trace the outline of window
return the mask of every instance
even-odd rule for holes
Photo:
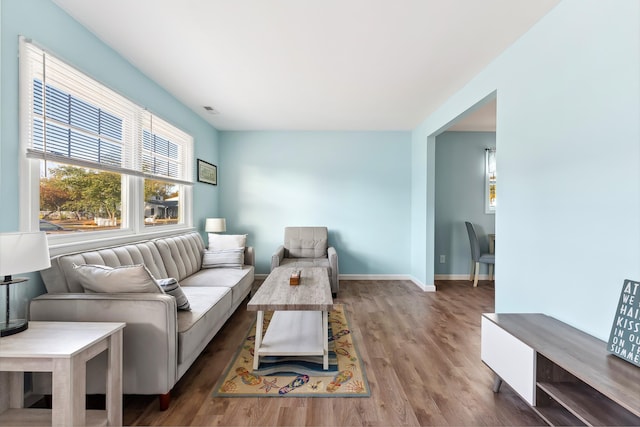
[[[192,222],[190,214],[193,167],[193,141],[192,137],[85,75],[21,37],[20,46],[20,65],[21,141],[24,148],[24,171],[21,180],[21,208],[28,212],[25,229],[47,231],[52,241],[96,240],[113,235],[133,235],[165,229],[190,227]]]
[[[485,213],[495,213],[496,207],[496,148],[489,148],[485,150]]]

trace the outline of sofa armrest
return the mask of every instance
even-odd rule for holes
[[[30,319],[36,321],[68,321],[107,322],[111,321],[126,322],[123,334],[123,392],[129,394],[164,394],[170,391],[178,378],[177,363],[177,310],[175,298],[167,294],[135,293],[92,294],[88,293],[44,294],[33,299],[30,304]],[[104,386],[104,374],[98,366],[87,370],[87,393],[100,393]]]
[[[246,246],[248,247],[245,247],[244,256],[244,264],[247,265],[255,266],[255,255],[254,248],[250,246]]]
[[[271,270],[272,272],[275,268],[279,266],[281,261],[284,257],[284,245],[280,245],[277,249],[272,256],[271,261]]]

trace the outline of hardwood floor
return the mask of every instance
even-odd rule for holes
[[[157,398],[149,396],[124,396],[124,425],[155,425],[314,426],[466,425],[544,425],[543,421],[505,384],[497,395],[492,392],[493,374],[480,360],[480,318],[482,312],[492,312],[494,305],[494,286],[482,281],[476,289],[467,281],[438,282],[436,293],[425,293],[408,281],[341,281],[341,290],[335,302],[345,304],[353,333],[366,369],[371,389],[371,398],[213,398],[212,391],[223,370],[234,354],[255,317],[255,313],[239,308],[172,391],[171,407],[165,412],[159,411]]]

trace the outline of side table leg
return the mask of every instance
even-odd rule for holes
[[[9,408],[24,408],[24,372],[9,372]]]
[[[322,311],[322,318],[323,326],[322,324],[323,334],[323,370],[329,370],[328,351],[328,311]]]
[[[122,426],[122,369],[122,352],[123,330],[120,329],[109,337],[108,357],[107,368],[106,401],[107,421],[107,425],[112,426]]]
[[[86,390],[86,363],[78,357],[73,357],[69,359],[54,359],[53,363],[52,378],[52,426],[86,426],[86,420],[85,398]]]
[[[254,349],[253,370],[257,370],[259,366],[259,356],[258,352],[261,345],[263,328],[264,311],[261,310],[257,312],[256,331],[254,343]]]

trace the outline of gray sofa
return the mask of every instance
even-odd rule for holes
[[[159,394],[161,409],[168,407],[170,391],[226,321],[249,295],[254,279],[254,255],[251,246],[244,249],[244,265],[240,268],[202,268],[202,257],[205,247],[202,237],[196,231],[185,234],[107,248],[59,256],[51,259],[51,268],[40,272],[48,293],[32,299],[30,306],[30,319],[35,320],[64,321],[116,321],[125,322],[123,350],[123,393],[128,394]],[[176,299],[171,295],[160,293],[86,293],[73,271],[74,265],[95,264],[116,267],[126,265],[144,264],[156,279],[171,277],[177,279],[191,306],[191,311],[177,310]],[[96,357],[87,366],[87,394],[104,394],[105,358]],[[41,376],[34,379],[34,388],[45,393],[51,380]]]
[[[327,227],[285,227],[284,234],[284,244],[278,247],[272,256],[271,265],[271,271],[280,266],[294,267],[298,268],[313,267],[323,267],[327,269],[329,276],[332,294],[335,298],[339,290],[339,275],[338,256],[334,247],[328,245],[328,231]]]

